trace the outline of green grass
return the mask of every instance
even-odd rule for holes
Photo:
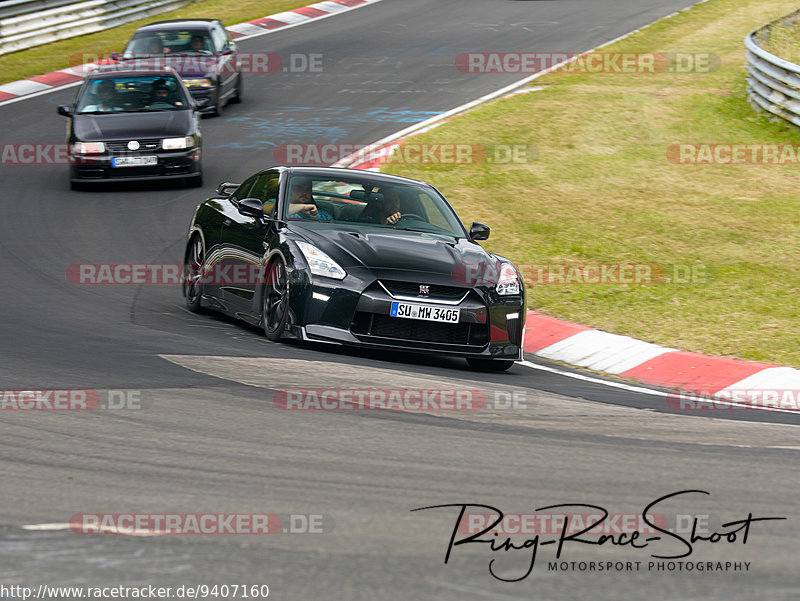
[[[226,26],[255,19],[279,12],[307,5],[309,1],[303,0],[200,0],[180,9],[152,16],[101,32],[60,41],[13,53],[0,56],[0,84],[54,71],[76,65],[76,58],[85,55],[97,55],[106,56],[112,52],[121,52],[125,44],[135,30],[142,25],[160,20],[182,18],[219,18]]]
[[[601,50],[628,52],[714,53],[719,68],[711,72],[640,74],[550,74],[532,83],[542,89],[485,104],[410,141],[414,143],[524,144],[537,146],[539,156],[525,164],[387,165],[386,171],[432,182],[453,202],[463,219],[491,224],[494,234],[484,245],[521,265],[602,262],[655,263],[665,265],[704,265],[710,277],[690,284],[628,285],[540,285],[527,287],[529,307],[548,314],[676,348],[800,367],[800,165],[680,165],[667,160],[667,148],[673,143],[800,143],[800,130],[755,114],[745,98],[744,34],[797,8],[795,1],[710,0]]]

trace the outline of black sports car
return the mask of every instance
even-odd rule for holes
[[[138,66],[171,66],[177,70],[195,100],[208,99],[203,111],[221,115],[227,102],[237,103],[241,101],[243,84],[237,47],[220,21],[215,19],[182,19],[156,22],[137,28],[121,55],[116,53],[111,56],[123,64],[134,64]]]
[[[74,104],[58,106],[58,113],[69,118],[67,141],[69,151],[71,188],[76,189],[90,183],[104,181],[124,181],[179,178],[194,186],[202,185],[201,151],[202,143],[196,104],[173,69],[126,71],[108,67],[87,76],[78,92]]]
[[[448,202],[433,186],[414,180],[372,172],[334,168],[276,167],[252,175],[241,184],[220,184],[218,195],[199,204],[188,232],[183,290],[188,309],[196,313],[206,306],[262,327],[270,340],[285,338],[463,356],[475,368],[503,371],[521,357],[525,310],[524,288],[518,271],[510,262],[481,248],[475,241],[488,238],[489,227],[475,222],[467,231]]]

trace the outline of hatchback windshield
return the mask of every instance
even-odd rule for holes
[[[310,220],[367,225],[373,227],[402,229],[444,234],[460,237],[465,237],[464,228],[447,202],[431,188],[410,184],[388,183],[373,181],[363,178],[332,179],[328,176],[295,175],[290,179],[287,214],[289,220]]]
[[[146,56],[157,56],[181,54],[191,54],[212,55],[214,50],[208,30],[199,30],[179,29],[167,31],[147,31],[137,32],[130,40],[123,53],[123,58],[132,58]]]
[[[120,76],[113,78],[98,79],[88,82],[83,89],[77,108],[77,113],[134,112],[185,110],[191,106],[182,85],[173,76]]]

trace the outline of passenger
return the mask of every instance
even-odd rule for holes
[[[306,218],[315,219],[323,221],[332,221],[333,217],[325,211],[319,209],[314,202],[312,195],[312,187],[311,180],[303,178],[296,178],[292,180],[288,210],[289,218]]]
[[[88,105],[83,108],[83,112],[110,112],[123,110],[120,104],[113,80],[107,79],[100,82],[97,86],[96,95],[98,101],[94,104]]]

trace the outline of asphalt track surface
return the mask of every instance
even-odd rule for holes
[[[66,280],[70,263],[180,262],[192,209],[218,181],[238,181],[271,163],[274,145],[289,143],[367,143],[516,81],[520,75],[465,75],[452,66],[462,51],[582,51],[685,7],[686,1],[387,0],[349,13],[243,42],[242,50],[323,54],[323,72],[247,76],[245,103],[229,107],[222,118],[204,119],[206,188],[198,191],[167,185],[131,185],[88,192],[70,192],[64,165],[0,166],[0,279],[2,283],[0,389],[87,389],[135,391],[141,408],[76,412],[1,412],[0,417],[0,584],[147,585],[268,584],[275,599],[767,599],[798,598],[797,420],[791,414],[731,411],[702,416],[671,413],[662,396],[630,392],[517,365],[504,375],[471,373],[462,361],[268,342],[257,330],[219,317],[189,314],[176,287],[78,286]],[[474,503],[519,513],[556,503],[591,503],[619,513],[640,513],[651,500],[688,488],[706,490],[660,505],[673,527],[674,514],[708,515],[712,530],[745,517],[787,517],[786,521],[752,523],[747,543],[697,543],[688,561],[749,561],[749,571],[648,571],[650,554],[679,555],[684,547],[670,539],[644,549],[567,543],[562,561],[642,561],[640,571],[550,571],[555,546],[541,548],[532,576],[517,583],[500,582],[488,573],[490,559],[498,576],[517,579],[527,569],[529,554],[492,552],[483,544],[456,547],[447,566],[443,562],[457,509],[410,511],[428,505]],[[289,386],[476,388],[489,396],[517,392],[524,403],[472,412],[286,412],[273,406],[272,391]],[[171,536],[79,535],[59,527],[77,513],[204,513],[322,514],[323,533],[282,532],[267,536]],[[75,87],[0,107],[0,143],[62,143],[64,123],[54,109],[74,96]],[[53,530],[24,529],[36,524],[56,524]]]

